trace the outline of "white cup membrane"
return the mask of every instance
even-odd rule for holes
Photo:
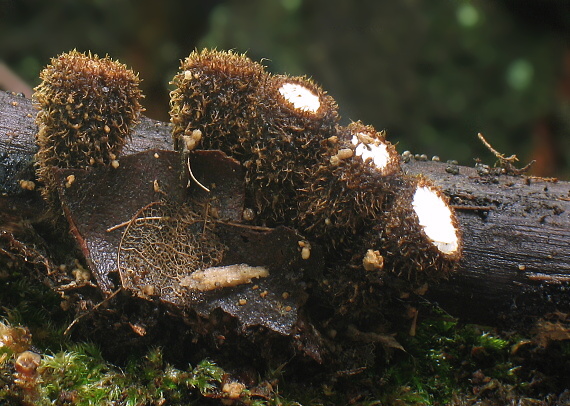
[[[320,102],[319,97],[306,87],[295,83],[284,83],[279,89],[279,93],[298,110],[316,113],[320,107]]]
[[[432,188],[425,186],[420,186],[415,191],[412,204],[415,211],[419,219],[419,223],[423,228],[427,236],[431,239],[433,244],[444,254],[451,254],[457,251],[458,247],[458,238],[457,231],[452,221],[452,213],[449,207],[436,192]]]
[[[374,144],[367,144],[360,142],[357,135],[354,135],[352,139],[352,144],[356,146],[355,153],[356,156],[361,156],[362,160],[365,162],[370,158],[374,164],[378,169],[383,170],[387,167],[390,159],[390,155],[387,148],[386,144],[382,142],[379,142],[378,145]]]

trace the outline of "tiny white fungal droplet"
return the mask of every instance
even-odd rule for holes
[[[316,113],[320,107],[320,102],[319,97],[310,90],[303,86],[295,83],[284,83],[279,89],[280,94],[298,110]]]
[[[419,219],[419,223],[423,228],[425,233],[432,241],[432,242],[442,253],[449,254],[456,252],[459,246],[457,231],[452,221],[452,213],[449,207],[433,188],[425,186],[420,186],[415,191],[412,204],[415,211]]]

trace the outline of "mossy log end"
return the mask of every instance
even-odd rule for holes
[[[517,322],[540,316],[551,311],[570,311],[570,182],[545,180],[524,176],[481,174],[473,167],[454,166],[450,171],[449,164],[412,160],[403,167],[410,174],[425,174],[446,191],[456,209],[464,239],[464,256],[457,271],[446,281],[430,288],[429,298],[437,301],[452,314],[470,321],[494,323],[504,320]],[[34,180],[33,158],[36,151],[34,118],[36,113],[30,100],[12,93],[0,92],[0,196],[0,201],[15,198],[21,194],[20,180]],[[172,144],[169,124],[142,117],[123,153],[128,154],[153,148],[172,149]]]

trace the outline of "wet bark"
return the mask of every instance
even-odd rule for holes
[[[454,166],[438,162],[412,161],[403,168],[410,173],[422,173],[431,178],[446,191],[456,209],[461,226],[464,243],[464,256],[456,273],[447,280],[431,287],[427,297],[438,302],[450,313],[469,321],[492,323],[506,320],[516,322],[534,318],[550,311],[570,311],[570,182],[555,182],[523,176],[512,176],[494,173],[485,174],[472,167]],[[34,180],[33,159],[36,149],[34,138],[36,127],[34,123],[35,111],[30,100],[10,93],[0,92],[0,196],[0,207],[6,207],[6,200],[10,200],[12,207],[24,193],[19,180]],[[128,154],[153,148],[171,149],[171,138],[168,124],[142,117],[123,153]]]
[[[449,280],[432,287],[429,297],[435,299],[448,311],[463,318],[482,323],[506,320],[517,323],[553,311],[568,311],[570,307],[570,182],[559,181],[555,182],[525,176],[491,175],[481,175],[475,167],[455,167],[442,163],[413,161],[403,166],[410,173],[423,173],[440,185],[450,197],[460,222],[464,243],[464,253],[459,269]],[[453,174],[458,168],[459,174]]]

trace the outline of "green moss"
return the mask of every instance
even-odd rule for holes
[[[390,354],[380,345],[370,347],[370,355],[377,361],[370,361],[362,371],[346,375],[325,363],[307,377],[307,372],[288,364],[269,371],[257,370],[259,380],[273,388],[261,397],[254,387],[246,387],[238,401],[248,405],[299,405],[346,404],[350,402],[362,405],[424,405],[471,404],[482,400],[490,404],[507,404],[519,399],[548,402],[564,390],[565,380],[570,373],[564,366],[570,358],[570,340],[553,342],[546,349],[526,338],[486,327],[460,324],[457,320],[430,308],[422,307],[419,313],[425,317],[417,326],[415,337],[403,332],[394,337],[406,351],[392,349]],[[4,269],[0,289],[0,316],[4,319],[0,350],[0,397],[8,406],[21,404],[23,400],[32,399],[35,405],[67,404],[76,405],[177,405],[200,404],[227,397],[223,390],[224,384],[235,379],[230,371],[223,368],[224,358],[218,354],[220,366],[207,358],[191,366],[176,365],[164,355],[168,353],[158,346],[141,353],[140,347],[124,348],[128,361],[119,367],[106,358],[99,343],[78,342],[62,334],[74,317],[60,308],[62,298],[36,279],[24,267]],[[36,375],[31,374],[32,390],[26,391],[15,382],[14,367],[18,354],[30,349],[43,355]],[[349,349],[353,344],[339,336],[337,344]],[[4,336],[7,331],[15,338],[11,344]]]
[[[144,358],[131,361],[123,371],[104,360],[96,345],[90,344],[76,344],[63,351],[50,355],[44,355],[41,365],[38,369],[38,396],[35,401],[37,405],[58,404],[64,396],[73,405],[139,405],[154,404],[163,398],[167,404],[183,404],[218,391],[225,372],[210,360],[204,360],[195,367],[181,370],[163,362],[161,349],[151,349]]]

